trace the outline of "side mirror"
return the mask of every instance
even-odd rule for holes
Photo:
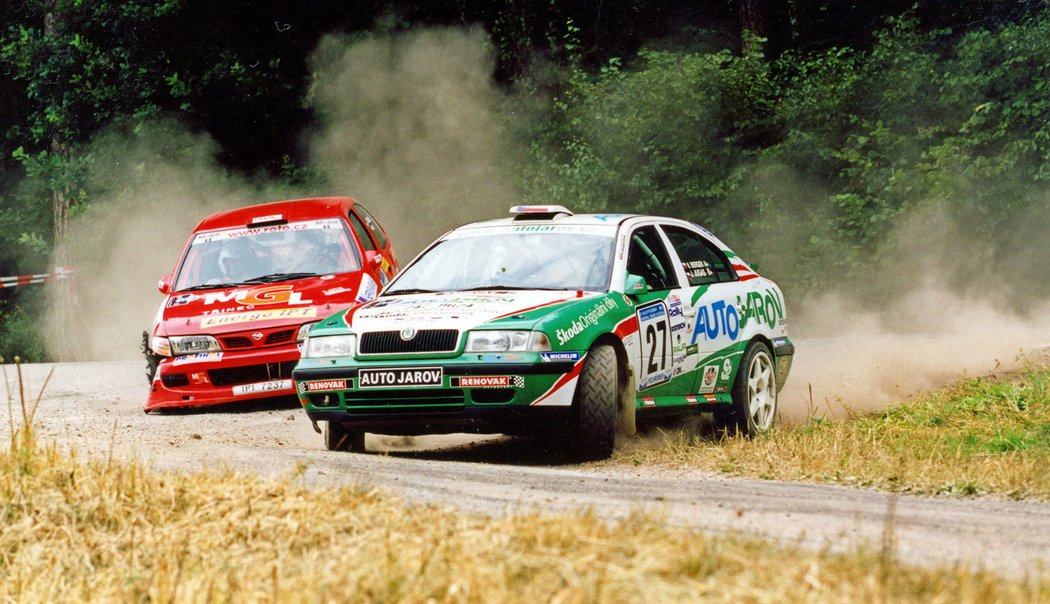
[[[642,295],[648,293],[650,289],[645,279],[638,275],[628,273],[625,279],[624,288],[624,294],[631,296]]]
[[[380,254],[375,250],[367,250],[365,253],[365,264],[379,264],[382,262],[382,258]]]
[[[166,274],[161,277],[157,284],[159,292],[166,295],[171,291],[173,276],[172,274]]]

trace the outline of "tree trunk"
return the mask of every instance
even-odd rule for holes
[[[75,301],[75,293],[70,279],[61,277],[53,280],[49,288],[50,318],[47,332],[48,350],[54,360],[74,360],[76,348],[72,344],[75,339],[69,335],[75,333],[73,320]],[[63,184],[53,186],[51,193],[53,220],[53,244],[52,265],[55,272],[69,268],[68,256],[65,244],[69,226],[69,215],[72,197],[71,187],[67,178],[52,179]],[[66,169],[72,153],[61,132],[56,129],[51,135],[49,146],[53,169]],[[62,15],[57,6],[57,0],[45,0],[44,36],[47,41],[53,39],[59,34],[62,23]]]
[[[768,59],[776,56],[786,48],[788,40],[791,36],[792,27],[790,22],[793,2],[786,0],[738,0],[737,4],[741,37],[741,46],[744,53],[757,49]],[[756,42],[747,32],[751,33],[754,37],[766,39],[765,43]]]

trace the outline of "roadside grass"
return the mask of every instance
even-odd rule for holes
[[[31,433],[0,457],[0,602],[106,601],[221,602],[606,602],[756,601],[1037,602],[1050,598],[1050,576],[1014,580],[959,568],[932,570],[901,565],[888,553],[871,550],[836,555],[727,536],[711,536],[670,528],[656,518],[635,515],[614,524],[586,514],[522,515],[494,518],[465,515],[449,509],[410,504],[369,488],[310,488],[294,473],[279,480],[261,480],[228,472],[160,473],[140,464],[87,460],[32,442]]]
[[[1016,499],[1050,500],[1050,377],[1050,368],[1029,363],[1020,371],[1003,376],[972,378],[873,415],[853,415],[844,421],[832,421],[815,417],[799,425],[780,426],[757,439],[705,437],[682,430],[668,435],[665,447],[628,449],[617,454],[613,462],[708,470],[739,476],[766,479],[827,482],[912,493],[966,496],[993,495]]]
[[[165,602],[584,602],[779,601],[1034,602],[1050,600],[1050,573],[1016,580],[960,567],[928,569],[898,563],[891,544],[844,553],[820,552],[733,536],[712,536],[669,527],[659,518],[636,514],[618,522],[607,522],[586,513],[549,515],[529,514],[493,518],[462,514],[447,508],[412,504],[367,487],[314,488],[303,483],[303,466],[278,480],[264,480],[231,472],[160,473],[143,464],[84,458],[37,441],[31,423],[32,409],[20,384],[13,397],[19,398],[23,421],[16,423],[11,391],[8,387],[9,447],[0,447],[0,602],[158,601]]]

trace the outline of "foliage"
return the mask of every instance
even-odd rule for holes
[[[41,323],[37,318],[43,305],[45,292],[41,289],[17,288],[21,290],[11,302],[0,302],[0,357],[9,360],[18,355],[24,362],[41,362],[48,360],[47,353],[42,342]]]
[[[838,47],[812,52],[788,52],[768,63],[759,56],[693,52],[642,51],[627,70],[614,61],[593,75],[577,69],[554,103],[550,129],[530,149],[531,166],[524,174],[523,188],[529,200],[556,199],[580,209],[672,214],[703,223],[733,241],[746,241],[749,254],[792,291],[808,291],[852,284],[870,296],[887,285],[877,276],[917,256],[915,233],[900,230],[911,222],[942,228],[923,233],[925,243],[948,248],[964,234],[972,239],[968,263],[946,258],[945,273],[962,287],[975,282],[974,276],[995,279],[1010,287],[1031,287],[1020,279],[994,270],[995,263],[1028,256],[1029,268],[1037,268],[1025,245],[1050,219],[1045,209],[1050,169],[1050,100],[1044,75],[1050,71],[1050,11],[1017,22],[958,34],[947,29],[926,30],[912,17],[889,18],[869,51]],[[947,217],[937,225],[927,219],[936,211]]]

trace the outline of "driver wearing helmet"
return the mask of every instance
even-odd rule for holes
[[[218,257],[219,271],[226,283],[236,283],[260,276],[264,274],[259,265],[259,259],[246,240],[237,238],[227,241],[220,251]]]

